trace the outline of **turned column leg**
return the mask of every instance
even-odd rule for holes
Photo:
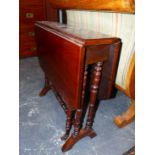
[[[42,96],[46,95],[47,92],[51,89],[49,81],[47,77],[45,75],[45,83],[43,88],[39,94],[39,96]]]
[[[82,91],[81,98],[81,107],[82,107],[81,109],[77,109],[76,112],[76,114],[74,122],[74,131],[73,133],[66,142],[63,146],[62,149],[63,152],[65,152],[69,150],[73,147],[75,143],[79,141],[79,140],[87,135],[88,134],[82,131],[82,134],[81,132],[80,128],[81,130],[82,111],[83,105],[84,103],[85,91],[87,80],[87,66],[86,64],[83,78],[83,81]]]
[[[92,76],[93,78],[91,82],[91,91],[89,104],[89,108],[87,120],[85,129],[90,130],[92,129],[94,117],[95,107],[96,100],[99,86],[101,75],[101,73],[103,62],[97,62],[94,67],[93,76]]]
[[[66,125],[66,130],[65,134],[61,137],[61,140],[66,140],[69,136],[72,125],[73,119],[73,111],[71,110],[67,110],[67,114]]]
[[[93,74],[93,78],[91,84],[91,90],[89,106],[88,118],[87,120],[86,127],[81,129],[80,127],[81,119],[82,110],[80,109],[77,110],[75,122],[74,132],[69,138],[63,146],[62,149],[63,152],[65,152],[71,149],[74,145],[76,143],[81,139],[87,136],[90,136],[88,137],[92,138],[96,136],[96,134],[92,128],[94,116],[95,106],[96,99],[99,85],[101,74],[102,66],[102,62],[98,62],[97,64],[96,62],[95,68]],[[85,94],[84,92],[86,84],[86,78],[87,76],[86,69],[85,67],[85,71],[83,83],[82,103],[84,103],[84,98]]]
[[[85,69],[83,77],[82,93],[81,96],[81,109],[77,109],[76,114],[76,116],[74,126],[74,131],[73,136],[76,137],[79,133],[81,127],[81,123],[82,117],[81,119],[82,115],[82,111],[84,104],[85,91],[86,87],[87,79],[88,70],[87,72],[88,66],[89,65],[85,65]]]

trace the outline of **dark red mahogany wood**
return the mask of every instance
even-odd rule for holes
[[[113,81],[117,67],[118,57],[121,45],[121,40],[118,38],[95,32],[81,29],[77,29],[64,25],[54,22],[42,21],[35,24],[36,37],[38,49],[38,53],[40,64],[45,74],[45,85],[43,89],[40,94],[40,96],[45,95],[48,90],[52,88],[61,104],[67,115],[66,124],[66,131],[61,140],[67,140],[62,149],[63,152],[67,151],[72,148],[74,144],[82,138],[89,135],[92,139],[96,134],[92,128],[94,119],[95,105],[101,78],[104,80],[104,73],[108,73],[107,77],[112,77],[107,79]],[[91,80],[90,86],[91,86],[89,104],[89,109],[88,116],[85,128],[82,128],[82,120],[83,110],[85,105],[85,95],[86,87],[90,87],[87,85],[88,68],[89,65],[94,65],[94,71],[92,71]],[[69,138],[70,129],[74,123],[74,130],[73,134]],[[110,64],[109,69],[106,67],[106,72],[104,72],[104,64]],[[108,88],[108,83],[106,87]],[[101,77],[101,73],[103,76]]]
[[[58,15],[57,10],[52,8],[50,4],[49,0],[19,0],[19,54],[20,58],[23,58],[35,56],[37,55],[37,51],[35,39],[34,24],[35,22],[39,20],[43,20],[58,21]]]

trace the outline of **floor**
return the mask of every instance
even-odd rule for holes
[[[64,133],[65,120],[66,118],[64,113],[54,95],[52,92],[48,92],[46,96],[40,97],[37,95],[43,86],[43,80],[44,76],[42,71],[38,63],[38,60],[35,56],[34,58],[20,59],[20,103],[19,107],[20,123],[19,121],[20,129],[20,155],[121,155],[132,147],[134,146],[135,136],[134,127],[134,122],[127,126],[122,129],[117,128],[114,124],[113,121],[114,116],[126,111],[129,105],[129,98],[122,93],[118,92],[115,98],[110,100],[104,101],[105,100],[100,101],[99,107],[96,115],[93,129],[94,128],[98,135],[95,138],[91,139],[87,137],[78,142],[73,148],[73,149],[65,153],[61,153],[61,146],[65,143],[60,140],[60,136]]]

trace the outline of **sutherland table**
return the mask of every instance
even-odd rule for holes
[[[64,152],[72,148],[75,143],[83,137],[88,136],[92,138],[96,136],[96,134],[92,127],[94,118],[96,100],[98,96],[98,89],[102,82],[102,80],[104,84],[104,78],[101,80],[101,76],[106,78],[106,75],[101,75],[107,72],[108,67],[106,67],[106,72],[104,72],[104,63],[109,62],[109,66],[111,63],[110,76],[114,79],[114,74],[117,68],[118,57],[121,45],[121,40],[118,38],[95,32],[76,28],[73,28],[63,24],[55,23],[57,22],[40,21],[35,24],[36,37],[38,49],[38,55],[40,64],[45,74],[45,85],[43,89],[40,93],[40,97],[46,94],[48,90],[52,89],[65,112],[67,116],[66,125],[66,131],[64,135],[60,138],[66,141],[62,148],[63,153]],[[86,123],[85,127],[82,127],[82,118],[86,104],[85,99],[87,92],[89,92],[89,109]],[[74,125],[74,129],[73,134],[69,135],[72,125]],[[113,57],[111,60],[111,56]]]

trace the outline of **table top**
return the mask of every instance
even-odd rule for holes
[[[111,51],[115,53],[115,43],[120,45],[120,39],[115,37],[109,36],[104,34],[86,30],[82,30],[73,28],[66,25],[53,22],[46,21],[36,22],[35,26],[38,54],[39,60],[42,68],[45,73],[46,77],[52,82],[53,86],[66,104],[69,109],[76,109],[80,108],[81,104],[81,94],[83,83],[83,76],[85,65],[91,64],[95,64],[95,63],[100,61],[102,62],[106,61]]]
[[[97,32],[84,29],[80,29],[69,26],[65,24],[61,24],[57,22],[45,21],[40,21],[36,22],[36,25],[41,27],[47,30],[52,32],[55,31],[55,32],[60,34],[60,35],[70,39],[81,44],[86,45],[94,45],[105,44],[109,44],[114,43],[120,40],[119,38],[105,34]]]

